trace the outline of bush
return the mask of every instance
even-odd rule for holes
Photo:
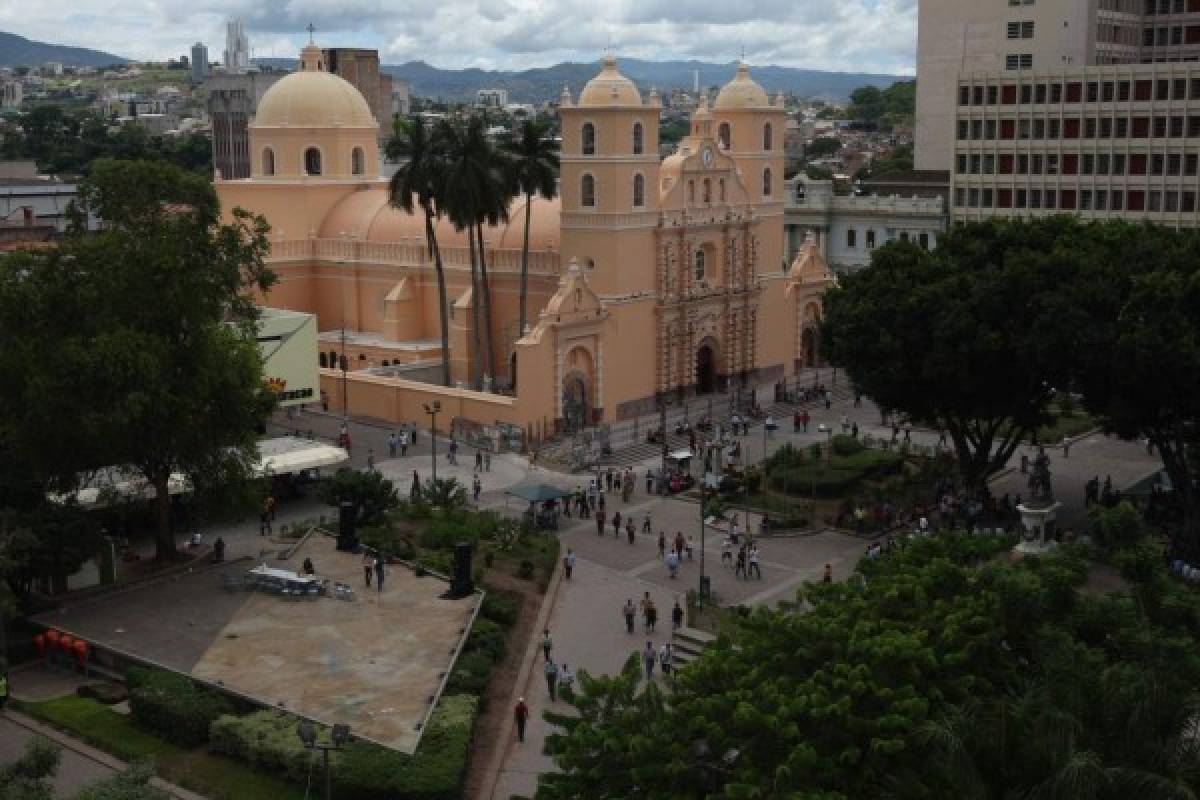
[[[447,683],[446,692],[451,693],[464,693],[482,696],[486,690],[493,667],[493,659],[489,653],[480,651],[462,653],[458,659]]]
[[[213,721],[209,733],[210,748],[215,752],[226,754],[248,762],[263,769],[283,773],[296,782],[303,782],[307,774],[310,755],[297,736],[298,718],[290,714],[268,709],[242,716],[224,715]]]
[[[862,442],[855,437],[844,435],[833,436],[831,442],[834,456],[852,456],[866,449]]]
[[[1123,501],[1113,508],[1101,508],[1093,512],[1092,523],[1093,532],[1097,541],[1101,546],[1118,550],[1133,547],[1146,537],[1146,528],[1140,513],[1127,501]]]
[[[199,687],[184,675],[163,670],[136,670],[130,679],[132,688],[129,698],[133,716],[145,728],[177,744],[191,747],[207,741],[210,726],[218,717],[234,712],[233,704],[221,694]]]
[[[518,619],[520,608],[520,600],[514,593],[494,590],[489,590],[485,596],[480,613],[482,618],[506,627],[513,625]]]
[[[478,706],[477,698],[468,695],[444,695],[429,722],[416,754],[409,756],[361,741],[352,742],[336,759],[332,780],[335,797],[341,800],[457,800],[462,796],[472,729]]]
[[[503,658],[506,647],[505,634],[498,624],[486,619],[477,619],[464,645],[464,651],[472,653],[479,652],[486,654],[493,662],[498,662]]]
[[[522,560],[518,568],[517,577],[526,580],[533,580],[535,572],[535,567],[532,561],[525,559],[527,560]]]
[[[844,496],[863,480],[883,477],[898,470],[903,462],[903,456],[895,453],[862,449],[857,454],[846,456],[835,456],[828,465],[817,461],[786,464],[777,470],[773,468],[769,475],[769,484],[775,490],[797,496],[808,496],[815,490],[817,496],[827,498]]]

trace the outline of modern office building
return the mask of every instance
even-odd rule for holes
[[[916,168],[951,170],[951,219],[1070,211],[1089,216],[1135,217],[1172,225],[1197,225],[1197,158],[1200,148],[1200,0],[1016,0],[964,3],[953,0],[921,0],[919,11]]]
[[[207,91],[207,110],[211,121],[214,167],[221,178],[229,180],[247,178],[251,173],[248,127],[265,92],[287,72],[258,70],[240,73],[211,73],[203,85]]]
[[[379,123],[381,138],[390,135],[392,129],[393,111],[393,83],[391,75],[381,72],[378,51],[373,49],[349,48],[324,48],[322,54],[327,71],[339,76],[358,89],[367,102],[372,114]]]
[[[196,42],[191,49],[191,76],[193,83],[199,83],[203,82],[209,73],[208,48],[201,42]]]
[[[508,105],[508,90],[500,88],[494,88],[490,89],[479,89],[476,93],[475,106],[483,108],[496,108],[501,109]]]
[[[234,19],[226,23],[226,48],[224,54],[224,62],[226,73],[238,73],[245,72],[249,67],[249,43],[241,20]]]

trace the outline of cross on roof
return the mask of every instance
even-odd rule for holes
[[[315,26],[310,22],[306,29],[308,31],[310,38],[310,44],[314,43],[313,35],[315,31]]]

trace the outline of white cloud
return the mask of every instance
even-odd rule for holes
[[[134,58],[156,60],[184,53],[197,38],[207,44],[214,60],[224,48],[224,20],[237,16],[245,21],[255,56],[293,56],[307,39],[304,29],[311,21],[321,44],[378,48],[386,64],[419,59],[441,67],[530,68],[566,60],[595,61],[609,45],[620,55],[652,59],[692,58],[724,62],[737,58],[743,49],[748,62],[832,70],[913,73],[916,33],[916,0],[749,0],[720,4],[707,0],[610,0],[604,3],[582,3],[577,0],[410,0],[402,5],[390,0],[70,0],[64,4],[0,0],[0,29],[43,41],[91,47]]]

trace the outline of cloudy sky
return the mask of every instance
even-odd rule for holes
[[[531,68],[568,60],[595,61],[610,44],[618,54],[651,59],[693,58],[723,62],[737,58],[742,48],[751,64],[773,64],[820,69],[911,74],[914,70],[917,0],[579,0],[219,0],[63,0],[47,2],[0,0],[0,29],[42,41],[91,47],[136,59],[161,59],[182,53],[197,39],[204,40],[216,61],[224,47],[224,20],[237,17],[246,24],[254,56],[293,56],[306,40],[305,25],[315,24],[319,44],[378,48],[385,64],[420,59],[440,67]]]

